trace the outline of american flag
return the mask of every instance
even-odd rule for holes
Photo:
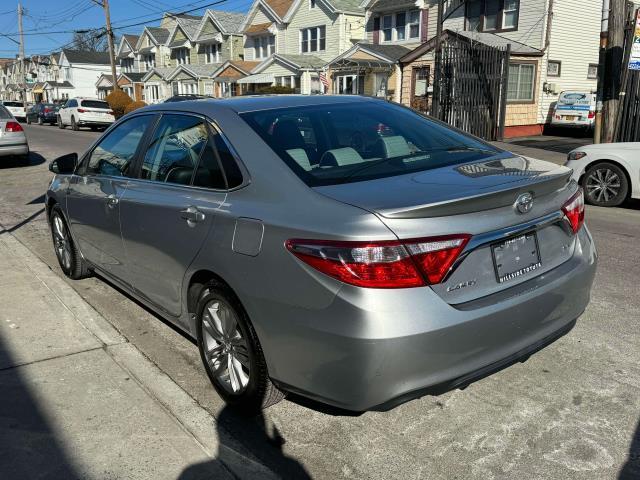
[[[325,72],[320,72],[319,74],[319,78],[320,82],[324,85],[325,89],[329,87],[329,82]]]

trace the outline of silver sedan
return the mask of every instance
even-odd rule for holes
[[[24,160],[28,158],[29,148],[27,138],[23,128],[16,119],[4,106],[0,105],[0,157],[11,156],[15,156]]]
[[[593,240],[584,222],[584,195],[566,167],[514,155],[402,107],[378,99],[344,96],[274,96],[168,103],[140,109],[116,122],[82,157],[71,153],[49,165],[55,174],[47,193],[46,204],[54,246],[63,271],[76,280],[92,273],[105,277],[197,340],[204,366],[216,390],[230,404],[253,411],[277,402],[288,391],[350,410],[385,409],[414,397],[460,386],[528,357],[569,331],[587,306],[597,262]]]

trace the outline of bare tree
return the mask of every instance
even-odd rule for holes
[[[107,50],[107,40],[106,35],[102,32],[88,31],[90,32],[74,32],[71,49],[86,51],[103,52]]]

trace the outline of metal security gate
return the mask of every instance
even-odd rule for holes
[[[433,115],[451,125],[486,140],[497,140],[503,138],[504,132],[509,68],[510,48],[501,49],[474,42],[468,42],[457,40],[447,40],[442,44],[440,56],[441,61],[436,63],[435,69],[439,69],[439,80],[434,86],[434,108]]]

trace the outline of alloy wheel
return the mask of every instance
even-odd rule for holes
[[[71,270],[71,248],[69,236],[66,228],[60,216],[56,214],[53,216],[52,227],[55,251],[59,261],[66,270]]]
[[[250,377],[250,365],[248,344],[239,327],[237,315],[233,308],[222,300],[215,299],[210,301],[205,305],[202,316],[202,335],[205,358],[213,375],[221,386],[231,394],[238,395],[246,390]]]
[[[612,199],[616,198],[620,194],[621,184],[620,178],[618,174],[609,168],[604,167],[593,170],[587,178],[586,185],[587,195],[595,202],[599,203],[604,202],[608,202]]]

